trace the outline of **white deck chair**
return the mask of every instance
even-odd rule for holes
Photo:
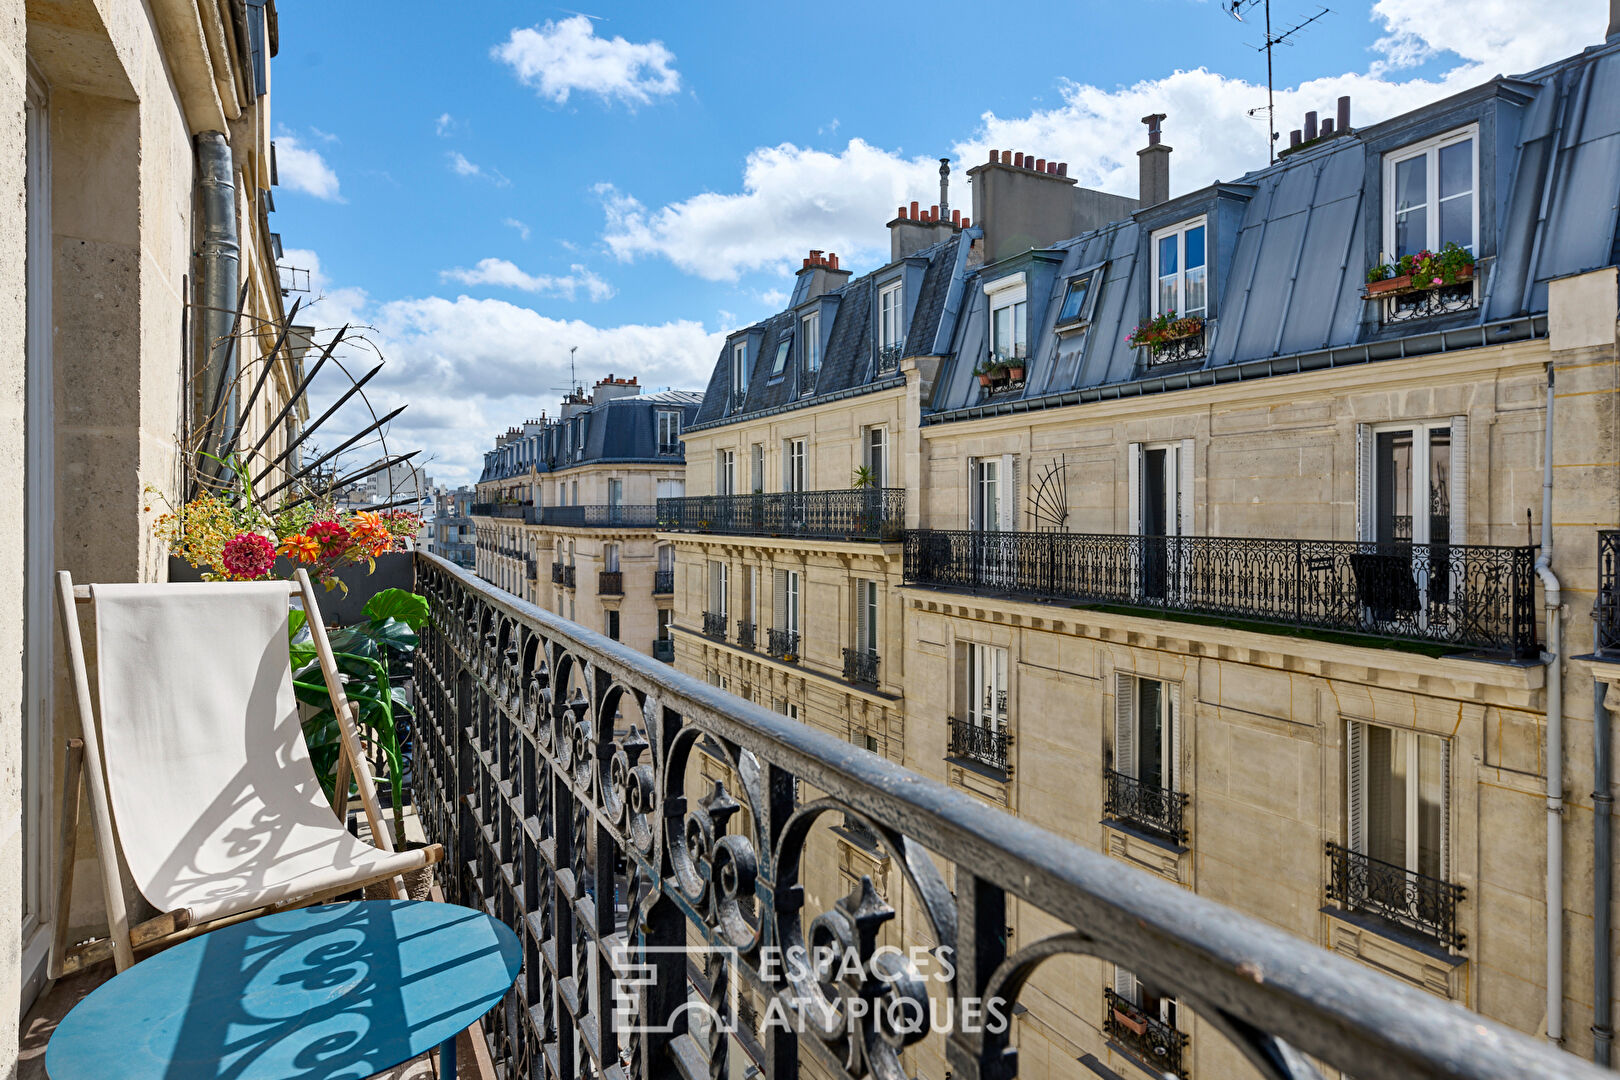
[[[312,903],[392,877],[395,896],[404,896],[399,874],[439,861],[442,848],[395,852],[308,577],[300,569],[295,582],[92,585],[75,589],[67,572],[58,573],[64,632],[74,681],[82,736],[70,741],[63,810],[63,874],[49,974],[54,978],[113,955],[119,971],[133,963],[133,951],[254,914]],[[322,792],[302,734],[288,657],[289,596],[300,595],[341,730],[340,792],[352,768],[375,847],[350,835]],[[111,936],[67,949],[66,931],[81,766],[87,778]],[[95,615],[99,691],[93,704],[75,603],[89,603]],[[139,892],[160,915],[131,928],[122,876],[125,868]]]

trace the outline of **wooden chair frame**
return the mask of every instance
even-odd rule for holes
[[[134,949],[172,944],[208,930],[273,912],[325,901],[379,881],[389,880],[394,898],[405,899],[404,883],[397,871],[201,923],[193,923],[189,909],[178,909],[131,927],[96,717],[76,605],[92,602],[90,587],[74,585],[68,571],[57,573],[59,603],[68,658],[72,671],[79,731],[66,739],[59,842],[59,883],[54,931],[47,972],[53,980],[111,957],[120,972],[134,963]],[[393,853],[392,837],[379,805],[375,782],[364,753],[355,712],[344,691],[342,680],[308,574],[301,568],[288,586],[289,598],[299,595],[340,731],[340,750],[332,809],[343,822],[350,780],[356,785],[374,846]],[[81,792],[86,776],[110,936],[70,946],[67,940]],[[424,851],[426,867],[442,861],[442,846],[432,845]]]

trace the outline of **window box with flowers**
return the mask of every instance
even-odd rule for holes
[[[1180,316],[1172,309],[1143,321],[1126,337],[1127,346],[1146,349],[1148,366],[1170,364],[1201,358],[1204,354],[1204,339],[1205,323],[1203,317],[1196,315]]]
[[[983,397],[1020,389],[1025,385],[1026,360],[1020,351],[1017,355],[995,355],[979,364],[975,369]]]
[[[1476,261],[1472,253],[1454,243],[1448,243],[1438,253],[1427,249],[1403,256],[1393,262],[1377,264],[1367,270],[1365,295],[1370,298],[1433,290],[1473,282]]]

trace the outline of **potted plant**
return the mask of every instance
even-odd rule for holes
[[[1126,344],[1133,347],[1145,347],[1156,353],[1176,342],[1197,336],[1204,331],[1204,319],[1200,316],[1179,316],[1172,310],[1157,315],[1143,321],[1127,336]]]
[[[1377,264],[1367,270],[1365,296],[1373,297],[1423,291],[1471,281],[1475,272],[1475,260],[1472,253],[1449,241],[1437,252],[1426,249],[1405,255],[1391,262]]]
[[[1147,1028],[1146,1018],[1136,1016],[1126,1011],[1117,1005],[1113,1010],[1113,1017],[1118,1024],[1140,1036],[1145,1035]]]
[[[858,490],[871,489],[877,487],[877,478],[870,466],[862,465],[854,469],[852,487]]]
[[[1005,368],[997,361],[987,359],[979,364],[975,371],[981,386],[986,388],[1005,377]]]

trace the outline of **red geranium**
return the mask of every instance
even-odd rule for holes
[[[256,533],[241,533],[226,543],[222,551],[222,562],[227,573],[233,578],[239,580],[255,580],[267,577],[274,563],[275,546],[265,537]]]

